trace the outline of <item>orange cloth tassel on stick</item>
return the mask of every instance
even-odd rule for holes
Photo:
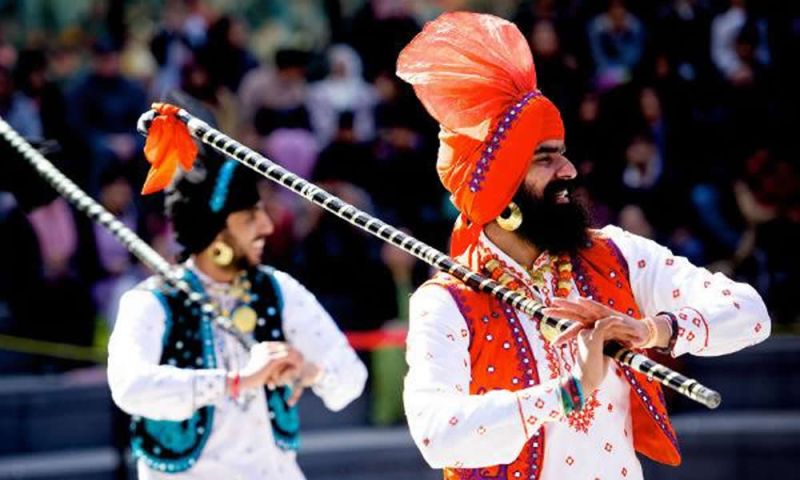
[[[150,127],[144,149],[145,156],[151,166],[141,192],[145,195],[161,191],[172,181],[179,164],[185,172],[191,169],[197,154],[197,148],[185,124],[176,118],[179,108],[170,104],[154,103],[151,107],[158,112]]]

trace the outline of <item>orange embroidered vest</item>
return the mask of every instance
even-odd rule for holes
[[[536,359],[515,310],[488,294],[474,292],[459,281],[446,274],[438,274],[428,282],[439,285],[449,290],[466,322],[466,327],[470,336],[471,383],[470,394],[479,395],[499,389],[514,391],[539,384]],[[632,317],[641,318],[629,281],[627,263],[614,243],[594,230],[590,245],[571,258],[573,269],[573,279],[582,296],[588,296]],[[669,420],[660,384],[625,366],[620,367],[629,384],[634,444],[636,451],[656,461],[677,466],[681,460],[675,433]],[[545,444],[544,427],[541,427],[526,444],[518,457],[511,464],[473,469],[445,468],[444,479],[537,479],[541,471]],[[469,251],[458,259],[473,268],[482,269],[481,261],[468,261],[475,256]],[[548,354],[546,360],[551,371],[558,371],[557,358]],[[573,412],[569,421],[579,423],[586,421],[581,412]]]

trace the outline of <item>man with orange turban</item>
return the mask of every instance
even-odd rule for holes
[[[564,129],[558,110],[537,88],[532,56],[524,38],[512,23],[486,14],[447,13],[432,22],[403,50],[398,61],[398,76],[412,84],[420,100],[441,126],[438,173],[461,213],[452,236],[451,250],[461,263],[547,304],[546,314],[576,321],[576,327],[558,337],[540,328],[539,322],[485,294],[474,292],[451,277],[440,273],[412,296],[407,359],[410,366],[403,395],[412,436],[431,467],[445,468],[445,478],[559,479],[610,478],[640,479],[642,472],[636,452],[668,465],[680,464],[680,453],[659,385],[602,355],[603,343],[613,339],[643,352],[655,348],[675,356],[687,353],[705,356],[727,354],[766,339],[771,325],[764,303],[753,288],[694,266],[658,244],[610,225],[600,230],[589,229],[585,212],[571,197],[576,168],[565,156]]]

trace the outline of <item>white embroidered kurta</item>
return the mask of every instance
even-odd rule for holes
[[[197,409],[209,405],[215,406],[212,432],[196,464],[186,472],[171,474],[152,471],[140,460],[138,466],[139,480],[226,479],[256,480],[271,479],[300,480],[304,478],[296,463],[295,453],[281,450],[274,443],[263,389],[254,389],[235,401],[225,394],[226,371],[244,368],[249,354],[233,337],[214,326],[215,351],[218,368],[192,370],[159,364],[165,327],[165,313],[162,304],[151,292],[132,289],[122,297],[117,321],[109,345],[108,378],[114,400],[121,409],[130,414],[158,420],[181,420],[191,417]],[[275,271],[275,277],[283,298],[283,329],[288,343],[301,352],[304,357],[322,367],[325,376],[312,389],[330,410],[340,410],[362,393],[367,375],[366,369],[334,322],[311,293],[286,273]],[[187,263],[201,280],[208,294],[224,308],[231,309],[236,299],[225,295],[225,286],[212,281]]]
[[[409,371],[405,384],[404,399],[411,433],[423,456],[432,467],[476,468],[509,463],[516,459],[526,442],[544,425],[545,445],[541,480],[582,479],[642,479],[642,471],[634,450],[628,384],[613,361],[609,364],[609,372],[593,399],[588,401],[579,419],[565,417],[560,401],[557,375],[569,372],[575,364],[576,342],[554,349],[546,345],[539,333],[537,322],[518,312],[521,327],[533,350],[541,384],[517,391],[494,391],[484,395],[470,395],[470,342],[493,341],[489,338],[470,338],[465,321],[449,292],[435,284],[421,287],[411,298],[409,335],[407,340]],[[762,341],[769,335],[770,323],[763,301],[753,288],[695,266],[652,241],[611,226],[601,229],[618,247],[627,263],[634,296],[643,315],[653,315],[666,311],[676,314],[680,328],[672,354],[723,355]],[[527,272],[481,234],[480,242],[501,260],[519,272]],[[547,348],[556,353],[558,368],[547,360]],[[550,263],[546,252],[534,264],[541,265]],[[533,285],[529,274],[521,273],[529,287]],[[578,298],[574,282],[569,298]],[[550,274],[545,273],[546,285],[552,284]]]

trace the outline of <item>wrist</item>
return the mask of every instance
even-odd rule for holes
[[[237,370],[236,372],[228,372],[226,376],[225,392],[229,396],[234,399],[238,398],[241,391],[241,381],[242,379],[240,374]]]
[[[656,317],[662,319],[666,332],[665,334],[666,340],[662,339],[663,343],[659,343],[656,350],[663,354],[671,354],[677,340],[678,332],[679,328],[677,319],[675,315],[669,312],[661,312],[656,315]]]
[[[663,349],[669,346],[672,335],[672,325],[671,318],[663,314],[659,314],[653,317],[653,320],[656,327],[656,338],[653,347]]]
[[[581,392],[585,393],[587,395],[591,395],[599,386],[590,381],[590,379],[585,376],[582,371],[578,370],[570,376],[573,377],[580,387]]]
[[[234,389],[238,386],[238,393],[254,388],[257,384],[257,380],[255,376],[251,374],[247,374],[236,371],[234,372],[228,372],[226,382],[226,392],[233,397]]]
[[[324,369],[320,366],[318,364],[309,362],[308,364],[307,371],[305,376],[306,384],[310,386],[318,384],[322,379],[324,377],[325,373]]]

